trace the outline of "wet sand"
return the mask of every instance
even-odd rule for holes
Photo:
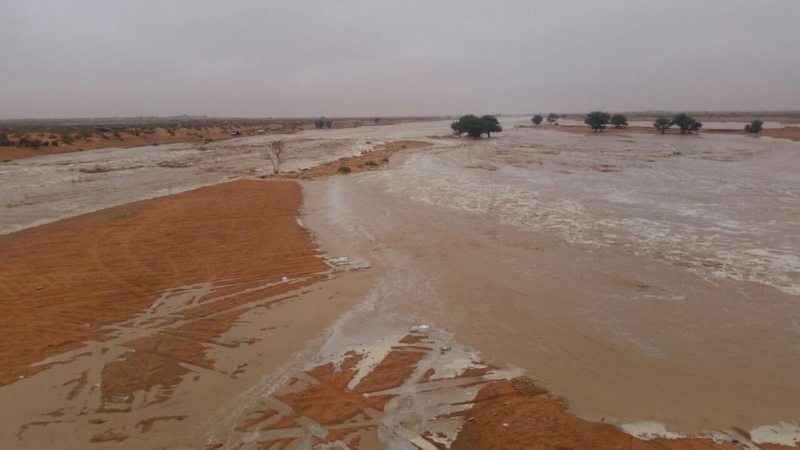
[[[668,136],[622,133],[600,139],[545,129],[513,128],[528,118],[504,119],[506,132],[489,140],[434,138],[447,132],[446,122],[301,133],[286,138],[296,157],[285,165],[292,171],[363,154],[393,140],[425,141],[433,146],[403,149],[374,170],[300,182],[306,198],[298,220],[299,186],[290,181],[281,196],[254,195],[272,181],[235,182],[143,202],[198,219],[177,227],[187,238],[155,267],[129,257],[111,279],[176,272],[175,263],[199,278],[191,284],[157,285],[118,314],[89,327],[72,341],[84,345],[67,351],[46,347],[51,368],[0,388],[0,401],[19,407],[3,413],[3,441],[28,449],[59,442],[63,448],[107,447],[226,448],[305,448],[310,444],[358,448],[524,447],[526,440],[574,448],[726,448],[709,441],[638,441],[616,429],[643,437],[706,434],[757,442],[790,442],[800,416],[798,374],[798,233],[800,194],[794,181],[800,164],[795,142],[720,135]],[[48,251],[70,246],[111,250],[113,257],[73,271],[107,269],[127,240],[122,232],[118,245],[99,245],[105,233],[74,234],[81,237],[54,243],[72,221],[92,220],[83,230],[120,230],[137,218],[122,206],[41,226],[36,225],[115,205],[215,184],[233,177],[269,175],[262,151],[269,136],[231,140],[207,148],[179,145],[48,157],[22,162],[0,172],[3,240],[20,246],[40,244]],[[229,237],[231,216],[253,219],[253,202],[264,202],[265,212],[284,204],[286,225],[302,236],[291,248],[370,262],[370,270],[340,274],[320,261],[297,278],[306,288],[227,280],[248,266],[247,237],[237,235],[223,270],[201,266],[209,240]],[[528,398],[507,381],[524,373],[552,396]],[[175,236],[169,221],[142,234],[164,236],[135,247],[163,249]],[[65,311],[59,315],[69,325],[97,315],[97,306]],[[528,425],[505,440],[493,413]],[[252,266],[253,276],[280,280],[287,268]],[[422,339],[407,337],[411,326],[433,324],[434,333]],[[77,170],[99,164],[124,169],[92,175]],[[145,382],[124,379],[128,373],[155,373]],[[45,296],[43,283],[18,292]],[[267,250],[257,260],[285,260]],[[222,235],[204,224],[221,220]],[[280,247],[282,241],[265,234],[262,239]],[[147,315],[158,304],[157,319]],[[67,277],[79,287],[80,276]]]
[[[352,304],[363,286],[362,277],[352,273],[344,287],[297,220],[303,192],[294,181],[236,181],[172,196],[127,204],[0,237],[0,252],[3,256],[0,284],[3,300],[0,403],[12,406],[2,410],[2,441],[14,448],[42,448],[58,441],[60,448],[85,448],[91,442],[129,442],[116,448],[138,448],[159,430],[158,445],[199,447],[214,428],[206,423],[239,392],[272,382],[271,376],[334,318]],[[328,290],[323,293],[316,285],[323,281]]]

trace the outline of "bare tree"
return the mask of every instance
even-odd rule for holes
[[[285,143],[281,140],[276,141],[272,141],[266,154],[267,158],[271,163],[273,167],[274,174],[278,174],[280,171],[280,166],[285,160],[285,155],[283,152],[285,148]]]

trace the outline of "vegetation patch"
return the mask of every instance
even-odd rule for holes
[[[93,167],[87,168],[82,168],[78,170],[79,172],[84,173],[91,174],[111,172],[111,171],[116,170],[115,169],[104,166],[102,166],[98,164]]]
[[[520,394],[534,396],[549,394],[549,391],[536,382],[535,380],[527,376],[522,376],[514,378],[510,381],[512,385]]]
[[[160,167],[165,168],[186,168],[191,166],[190,162],[185,161],[181,161],[173,160],[171,161],[163,161],[156,164]]]

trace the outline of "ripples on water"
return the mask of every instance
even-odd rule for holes
[[[792,142],[735,137],[708,137],[630,135],[622,137],[576,135],[540,131],[514,130],[502,138],[473,142],[457,148],[409,156],[401,169],[374,175],[396,196],[424,204],[489,216],[501,223],[535,231],[553,232],[570,243],[616,247],[681,266],[709,280],[724,279],[759,282],[793,295],[800,295],[800,185],[795,174],[800,173],[800,147]]]

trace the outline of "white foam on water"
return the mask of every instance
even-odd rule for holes
[[[796,447],[800,442],[800,425],[782,422],[778,424],[762,426],[749,431],[752,441],[757,444],[768,444],[766,443]]]

